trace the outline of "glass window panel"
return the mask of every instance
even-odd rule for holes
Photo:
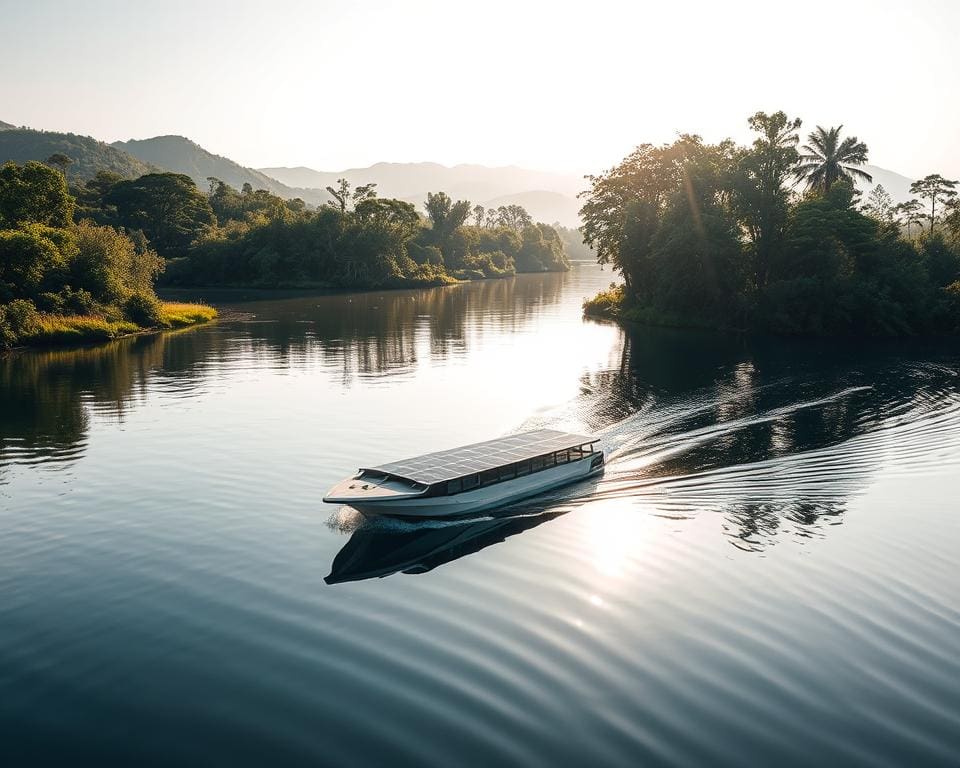
[[[480,473],[480,479],[481,485],[485,486],[490,485],[499,481],[499,474],[497,469],[491,469]]]

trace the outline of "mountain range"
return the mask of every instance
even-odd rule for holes
[[[252,169],[209,151],[185,137],[172,135],[105,143],[90,137],[20,128],[0,120],[0,161],[44,160],[57,151],[73,159],[67,175],[81,181],[91,178],[100,170],[110,170],[130,179],[159,169],[186,174],[203,190],[212,176],[240,190],[247,182],[255,189],[265,189],[286,199],[299,197],[312,205],[320,205],[330,198],[325,189],[344,177],[353,185],[376,183],[379,196],[401,199],[422,206],[428,192],[445,191],[453,200],[465,199],[488,208],[516,204],[524,206],[536,220],[576,227],[579,223],[577,194],[588,186],[580,175],[531,170],[513,166],[495,167],[467,164],[448,166],[430,162],[404,163],[377,163],[371,166],[334,171],[320,171],[302,166]],[[897,203],[910,199],[910,178],[870,164],[863,169],[872,175],[875,183],[860,186],[865,193],[880,183]]]

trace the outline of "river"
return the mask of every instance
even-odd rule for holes
[[[568,272],[431,289],[305,296],[199,292],[222,307],[224,318],[209,326],[77,350],[23,352],[0,360],[0,720],[5,764],[438,765],[956,764],[960,736],[960,351],[946,344],[768,340],[591,322],[581,318],[580,303],[612,278],[592,264]],[[363,464],[373,464],[543,426],[598,433],[609,458],[604,477],[500,512],[458,521],[375,521],[320,503],[325,489]]]

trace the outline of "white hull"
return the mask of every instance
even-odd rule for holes
[[[483,510],[493,509],[603,472],[603,464],[591,470],[593,454],[581,460],[556,466],[521,477],[468,491],[446,496],[389,498],[349,501],[348,505],[366,515],[411,516],[418,517],[439,517],[463,515]]]

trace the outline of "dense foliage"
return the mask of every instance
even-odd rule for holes
[[[185,256],[171,261],[166,279],[179,284],[283,286],[329,285],[351,287],[375,287],[414,284],[441,284],[455,280],[503,276],[521,272],[564,270],[569,266],[559,235],[551,226],[534,224],[522,207],[503,220],[486,218],[482,224],[467,223],[473,211],[468,201],[453,201],[443,192],[428,195],[424,217],[409,202],[377,197],[374,184],[353,187],[344,180],[328,188],[330,203],[310,211],[301,199],[286,201],[264,190],[254,190],[247,184],[241,192],[211,177],[209,201],[218,224],[198,232]],[[162,254],[176,257],[179,253],[150,238]]]
[[[66,178],[74,160],[57,151],[44,162],[7,163],[0,168],[0,346],[42,335],[57,338],[62,322],[51,318],[72,318],[70,328],[96,334],[162,325],[205,314],[202,309],[164,311],[153,291],[154,282],[165,269],[170,282],[182,284],[276,286],[329,285],[363,287],[432,284],[569,268],[562,241],[555,228],[537,223],[519,206],[506,206],[470,225],[471,203],[452,200],[442,192],[429,195],[425,217],[406,201],[378,198],[373,183],[352,188],[344,179],[329,189],[330,202],[313,211],[300,199],[286,200],[248,183],[239,191],[214,176],[202,192],[188,174],[148,173],[132,179],[104,170],[68,189]]]
[[[75,200],[68,191],[63,173],[42,164],[29,162],[22,166],[8,162],[0,168],[0,348],[41,336],[52,339],[74,335],[84,338],[100,338],[164,323],[161,306],[154,293],[153,284],[163,267],[163,260],[140,239],[135,240],[115,228],[86,220],[74,223]]]
[[[867,147],[855,137],[841,138],[840,129],[817,128],[800,154],[798,150],[800,122],[781,113],[758,113],[749,120],[758,137],[749,148],[726,141],[712,146],[689,134],[666,146],[641,145],[615,168],[591,179],[582,210],[585,241],[595,249],[600,263],[612,265],[624,278],[623,290],[608,291],[586,305],[587,311],[660,323],[763,330],[794,334],[898,335],[956,331],[960,326],[960,225],[954,182],[932,175],[914,185],[913,192],[927,201],[928,214],[919,202],[897,207],[880,188],[862,205],[851,181],[867,175],[857,167],[867,160]]]

